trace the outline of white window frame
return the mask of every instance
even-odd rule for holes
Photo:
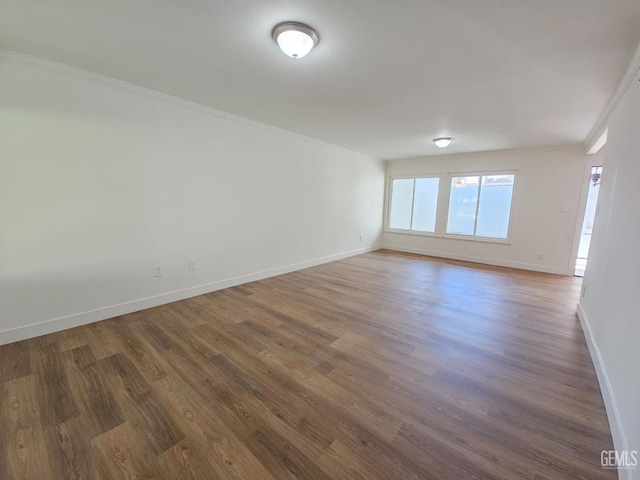
[[[447,238],[494,243],[499,243],[512,244],[511,239],[513,215],[513,209],[516,196],[516,191],[518,175],[518,170],[495,170],[491,171],[459,172],[449,172],[447,176],[448,183],[445,216],[446,220],[444,224],[443,236]],[[507,233],[507,238],[502,238],[477,236],[475,232],[477,227],[477,216],[482,185],[482,178],[480,178],[474,223],[474,234],[470,235],[447,233],[447,226],[449,214],[451,196],[452,182],[452,177],[485,176],[490,176],[492,175],[513,175],[514,179],[509,215],[509,219]]]
[[[385,228],[385,232],[425,236],[439,236],[438,232],[439,228],[439,219],[441,211],[442,190],[443,176],[440,174],[428,174],[424,175],[400,175],[388,177],[388,195],[387,199]],[[410,179],[414,180],[411,211],[410,218],[411,220],[410,227],[413,227],[413,214],[415,198],[415,180],[424,178],[436,178],[439,180],[438,185],[438,191],[436,208],[436,212],[434,232],[430,232],[408,229],[394,229],[389,226],[390,222],[394,180]]]

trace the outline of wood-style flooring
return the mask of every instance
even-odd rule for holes
[[[615,479],[617,472],[600,468],[600,451],[614,449],[596,376],[575,310],[581,283],[579,279],[446,261],[382,250],[53,334],[0,347],[0,479],[357,479],[361,480],[424,479]]]

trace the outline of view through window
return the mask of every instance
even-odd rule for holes
[[[503,239],[508,238],[508,233],[515,174],[492,174],[487,175],[453,176],[451,180],[451,188],[446,233],[450,234]]]
[[[427,178],[407,178],[393,179],[391,185],[389,217],[389,228],[394,229],[421,232],[435,232],[438,193],[439,189],[439,177],[429,177]]]

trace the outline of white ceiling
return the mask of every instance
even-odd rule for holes
[[[615,90],[640,40],[640,0],[160,0],[0,0],[0,48],[58,61],[386,159],[446,153],[582,143]],[[294,60],[281,53],[269,36],[273,25],[286,20],[306,21],[320,32],[321,42],[305,59]],[[456,140],[447,150],[438,150],[430,140],[441,135],[455,136]]]

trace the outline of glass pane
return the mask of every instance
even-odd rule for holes
[[[412,230],[427,232],[435,232],[436,211],[437,207],[439,183],[439,178],[417,178],[415,186],[415,194],[413,212]]]
[[[488,175],[482,177],[482,184],[478,214],[476,234],[478,236],[496,238],[507,238],[514,181],[514,175]]]
[[[389,228],[396,229],[402,229],[409,230],[411,227],[411,215],[414,179],[394,179],[392,182],[392,193],[389,220]]]
[[[448,218],[447,227],[447,233],[452,234],[473,235],[475,219],[478,192],[480,176],[467,176],[465,177],[452,177]]]

